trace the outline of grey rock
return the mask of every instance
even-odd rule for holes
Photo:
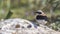
[[[18,18],[14,18],[16,19],[8,19],[1,22],[0,23],[4,23],[0,25],[2,25],[1,29],[2,28],[0,31],[1,34],[60,34],[60,32],[53,30],[44,25],[40,24],[40,26],[36,26],[37,27],[36,29],[34,24],[34,23],[31,22],[27,20]],[[16,29],[16,27],[17,23],[18,25]],[[18,28],[18,26],[19,26],[19,27]],[[29,27],[28,28],[28,26],[29,26]]]

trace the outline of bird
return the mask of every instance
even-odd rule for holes
[[[46,24],[48,19],[47,18],[46,14],[41,10],[38,10],[34,13],[36,13],[35,19],[38,24],[42,24],[45,25]]]

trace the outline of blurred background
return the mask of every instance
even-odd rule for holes
[[[37,10],[41,10],[46,13],[47,16],[49,21],[47,22],[49,22],[49,26],[51,26],[53,28],[51,29],[58,30],[60,31],[60,0],[0,0],[0,20],[3,19],[16,18],[20,18],[27,19],[33,21],[34,19],[35,13],[33,13]]]

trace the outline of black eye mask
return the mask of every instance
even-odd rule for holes
[[[36,12],[34,13],[43,14],[40,12]]]

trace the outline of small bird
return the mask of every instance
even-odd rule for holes
[[[43,24],[43,25],[47,23],[47,17],[45,13],[43,11],[39,10],[36,12],[35,11],[36,15],[35,18],[38,23],[39,24]]]

